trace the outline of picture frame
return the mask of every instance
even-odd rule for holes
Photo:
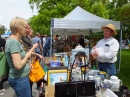
[[[54,83],[61,82],[68,82],[69,78],[69,76],[68,67],[49,67],[48,70],[47,76],[47,80],[48,86],[51,86],[56,84]]]

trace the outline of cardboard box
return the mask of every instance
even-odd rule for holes
[[[45,97],[55,97],[55,86],[46,86],[45,89]]]

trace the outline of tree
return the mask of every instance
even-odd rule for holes
[[[130,0],[29,0],[29,3],[32,9],[36,4],[39,14],[36,16],[32,16],[34,17],[30,18],[30,23],[35,32],[39,31],[40,33],[45,34],[43,33],[49,34],[50,32],[50,26],[51,18],[63,18],[65,16],[77,6],[79,6],[88,11],[96,15],[107,19],[119,21],[123,21],[123,36],[124,38],[126,33],[128,33],[130,36],[130,19],[129,15],[130,8],[129,10],[130,4],[128,3]],[[101,32],[100,34],[98,33],[99,35],[97,36],[102,37],[102,36]],[[119,34],[116,37],[118,40]],[[93,35],[94,37],[98,35]]]
[[[50,32],[49,33],[50,29],[50,26],[51,18],[55,17],[60,18],[64,17],[70,10],[69,7],[66,7],[59,3],[59,4],[56,5],[54,9],[54,6],[51,7],[50,5],[51,8],[45,8],[48,6],[41,7],[40,11],[39,9],[39,13],[37,16],[33,16],[32,19],[31,17],[29,21],[34,31],[37,32],[37,31],[41,33],[42,34],[49,34]],[[46,5],[49,3],[45,4]],[[44,9],[46,10],[41,10]]]
[[[101,17],[107,18],[107,19],[109,18],[107,9],[105,8],[104,3],[105,1],[105,5],[109,0],[100,0],[102,1],[98,0],[29,0],[29,1],[31,8],[33,8],[35,4],[36,5],[38,9],[38,15],[36,16],[34,16],[29,20],[31,25],[35,32],[37,32],[37,31],[43,34],[49,34],[50,30],[50,26],[51,18],[62,18],[64,17],[70,12],[77,6],[79,6],[88,11],[92,13]]]
[[[0,35],[5,33],[6,29],[5,26],[0,24]]]
[[[124,31],[126,35],[126,32],[129,36],[130,34],[130,3],[129,3],[125,4],[125,5],[121,7],[120,14],[120,20],[123,21],[123,31]],[[126,36],[124,35],[123,35],[124,37]]]
[[[95,14],[96,15],[104,18],[109,19],[108,12],[108,10],[104,7],[103,3],[99,2],[96,3],[91,6],[91,13]]]

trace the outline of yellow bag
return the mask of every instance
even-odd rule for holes
[[[35,59],[35,62],[33,62],[32,66],[33,64],[33,69],[30,71],[29,76],[29,77],[32,82],[36,82],[43,78],[43,77],[45,74],[45,73],[40,64],[38,59]]]

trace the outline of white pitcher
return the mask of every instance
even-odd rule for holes
[[[112,76],[111,76],[109,81],[108,79],[108,81],[113,88],[118,88],[122,85],[122,81],[120,79],[119,80],[117,76]]]
[[[88,80],[94,80],[94,76],[93,75],[89,75],[88,78]]]

